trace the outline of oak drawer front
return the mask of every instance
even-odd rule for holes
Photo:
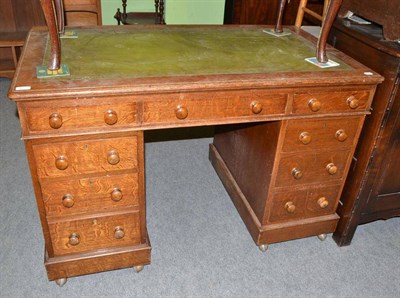
[[[284,143],[282,149],[285,153],[286,152],[313,150],[325,149],[328,150],[344,148],[351,148],[355,141],[355,137],[358,131],[361,118],[359,117],[353,117],[349,118],[336,118],[317,120],[313,119],[305,120],[294,120],[288,121]]]
[[[290,153],[282,154],[279,163],[277,178],[275,184],[276,187],[285,187],[312,183],[336,181],[341,179],[344,173],[349,155],[349,151],[313,151],[315,152],[303,153]]]
[[[272,199],[273,201],[269,218],[269,222],[277,222],[294,220],[332,214],[336,208],[339,189],[340,189],[340,185],[333,185],[335,186],[323,187],[317,187],[296,191],[275,193]]]
[[[343,112],[349,112],[362,111],[366,110],[369,99],[369,91],[356,91],[352,92],[348,92],[326,93],[318,93],[296,94],[294,96],[292,113],[301,114]]]
[[[121,215],[93,218],[74,221],[68,221],[53,223],[49,224],[50,235],[55,255],[61,255],[89,251],[104,248],[118,247],[122,246],[135,245],[140,243],[140,229],[139,212],[133,212]]]
[[[255,95],[227,97],[217,97],[206,100],[202,99],[193,99],[187,98],[180,100],[172,100],[144,102],[143,120],[144,124],[149,123],[179,123],[183,121],[219,119],[224,118],[257,117],[276,114],[284,114],[286,106],[286,94],[273,94],[267,96]]]
[[[107,139],[103,140],[93,140],[59,143],[53,143],[33,145],[33,149],[37,167],[37,171],[39,178],[44,178],[65,177],[73,175],[96,173],[106,173],[118,170],[132,169],[133,171],[137,171],[138,162],[137,159],[137,136],[132,137]]]
[[[26,123],[30,133],[52,133],[80,131],[97,128],[100,129],[115,129],[117,128],[136,125],[137,119],[137,109],[135,103],[117,103],[111,104],[85,106],[81,106],[45,107],[47,108],[32,107],[28,104],[26,107]]]
[[[118,208],[139,206],[138,189],[138,173],[131,174],[77,179],[72,179],[57,181],[46,180],[41,183],[41,188],[47,217],[69,215],[78,214],[88,212],[95,212]]]

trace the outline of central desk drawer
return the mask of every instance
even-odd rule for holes
[[[47,217],[70,215],[88,212],[96,212],[118,208],[134,207],[139,205],[138,190],[138,173],[131,174],[77,179],[59,180],[60,181],[46,180],[41,182],[41,188]]]
[[[70,101],[57,103],[48,107],[37,106],[37,103],[26,104],[25,108],[26,118],[26,123],[29,133],[55,133],[79,131],[98,129],[113,129],[123,127],[136,125],[137,117],[137,110],[136,103],[115,103],[110,99],[110,104],[86,105],[78,105],[74,102]]]
[[[286,105],[286,94],[268,94],[267,92],[259,93],[250,91],[247,93],[243,92],[238,95],[233,93],[225,95],[214,95],[210,94],[207,98],[203,98],[199,95],[187,96],[181,99],[173,99],[145,102],[144,101],[143,124],[158,123],[177,123],[204,120],[217,120],[229,118],[251,117],[255,119],[260,116],[273,115],[281,115],[285,113]]]
[[[89,251],[98,249],[134,245],[139,244],[141,238],[139,212],[133,212],[120,215],[94,218],[72,221],[66,221],[53,223],[49,223],[49,229],[55,255],[62,255]]]
[[[137,158],[137,136],[121,138],[114,138],[102,140],[88,140],[71,142],[51,143],[33,145],[33,150],[39,178],[46,178],[65,177],[75,175],[95,173],[106,173],[117,170],[124,170],[131,169],[137,172],[138,161]]]

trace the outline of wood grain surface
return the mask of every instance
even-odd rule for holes
[[[87,219],[72,221],[61,221],[49,224],[50,234],[55,254],[60,256],[61,255],[71,254],[81,252],[85,252],[103,248],[119,247],[139,244],[141,240],[139,216],[139,212],[132,212],[132,213],[113,216],[101,217],[95,217]],[[122,239],[116,239],[114,235],[116,227],[123,227],[125,235]],[[79,244],[73,245],[69,244],[69,239],[72,233],[77,233],[79,236]]]
[[[136,124],[136,114],[137,114],[135,102],[127,103],[117,103],[113,104],[113,99],[110,99],[108,104],[102,105],[82,105],[74,103],[73,106],[70,102],[62,103],[58,103],[52,107],[50,102],[45,106],[35,107],[35,105],[27,105],[25,110],[27,123],[29,132],[33,134],[35,133],[42,132],[52,133],[55,129],[49,125],[49,119],[52,114],[59,114],[62,118],[62,126],[58,130],[62,132],[66,131],[71,132],[81,131],[91,129],[100,129],[104,128],[109,129],[117,129],[121,127],[131,126]],[[112,125],[108,125],[105,121],[105,115],[108,110],[111,110],[115,112],[117,116],[117,122]]]
[[[346,168],[348,158],[349,154],[349,150],[335,150],[333,151],[317,151],[309,153],[282,153],[280,158],[276,181],[275,184],[276,187],[291,187],[311,183],[334,183],[335,181],[340,182]],[[338,170],[336,174],[330,175],[325,167],[330,163],[333,163],[337,166]],[[303,175],[300,179],[295,179],[292,174],[292,169],[297,168],[302,171]]]
[[[296,94],[294,95],[293,106],[293,113],[303,114],[304,113],[312,113],[308,104],[311,99],[315,99],[321,103],[321,109],[315,113],[341,112],[345,112],[365,110],[369,108],[370,100],[370,93],[367,91],[357,91],[355,92],[348,92],[326,93],[318,93]],[[351,109],[347,101],[350,96],[354,96],[359,102],[358,108]]]
[[[68,277],[76,276],[105,271],[150,264],[151,258],[151,247],[149,241],[144,244],[134,246],[111,248],[106,251],[101,250],[89,253],[83,253],[50,258],[45,254],[45,264],[49,280],[53,280]]]
[[[322,149],[325,150],[329,150],[345,148],[349,148],[353,146],[356,140],[355,136],[358,130],[360,121],[361,121],[360,117],[352,117],[330,118],[327,117],[319,120],[312,119],[294,120],[288,121],[285,139],[282,148],[282,152],[300,152],[318,150]],[[347,135],[347,139],[343,141],[339,141],[336,137],[336,132],[343,129]],[[305,132],[308,133],[311,140],[308,144],[301,143],[300,135]]]
[[[294,191],[275,193],[272,198],[273,203],[270,212],[268,220],[263,224],[280,222],[325,215],[334,213],[337,203],[337,199],[340,187],[338,184],[333,186],[315,187],[310,187],[305,189]],[[293,202],[295,206],[295,210],[293,213],[289,213],[285,208],[285,204],[290,201]],[[318,204],[318,198],[325,197],[328,201],[328,206],[325,208],[321,208]]]
[[[152,102],[144,102],[143,119],[144,123],[169,123],[180,122],[176,115],[176,110],[178,106],[184,106],[188,111],[188,115],[185,121],[197,121],[202,120],[226,118],[254,117],[257,115],[252,110],[252,103],[256,102],[262,104],[262,110],[257,116],[272,115],[279,115],[285,113],[286,103],[286,94],[272,94],[264,91],[249,91],[247,92],[231,92],[211,94],[198,94],[194,93],[180,99],[173,100]]]
[[[64,180],[60,180],[56,181],[50,180],[41,181],[40,183],[47,217],[58,217],[68,215],[70,216],[83,213],[98,212],[135,206],[139,206],[138,189],[138,173],[131,173],[133,174],[115,175],[77,179],[71,178]],[[68,208],[63,205],[63,197],[68,194],[72,196],[74,202],[73,206]],[[123,194],[119,201],[112,200],[112,192],[117,189]]]
[[[128,138],[121,138],[98,140],[68,142],[34,145],[33,148],[38,170],[38,176],[41,178],[47,178],[66,177],[74,175],[79,175],[93,173],[101,173],[106,174],[113,171],[120,170],[130,170],[137,171],[138,162],[137,161],[137,140],[135,136]],[[107,158],[112,149],[118,153],[120,160],[117,164],[110,164]],[[68,165],[67,169],[61,170],[56,167],[56,160],[62,156],[66,158]]]

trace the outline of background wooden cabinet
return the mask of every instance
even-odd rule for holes
[[[29,31],[32,26],[43,25],[45,24],[44,18],[41,9],[39,0],[0,0],[0,32]]]
[[[380,219],[386,219],[396,216],[400,216],[400,177],[399,173],[400,161],[400,44],[396,42],[384,41],[382,27],[373,24],[369,25],[358,25],[338,18],[331,32],[329,42],[337,48],[385,77],[385,81],[378,86],[372,106],[372,113],[367,117],[342,196],[338,212],[341,217],[334,238],[338,245],[349,245],[358,225]]]

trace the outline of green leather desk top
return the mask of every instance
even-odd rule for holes
[[[62,39],[62,63],[67,64],[72,76],[63,79],[103,79],[121,77],[125,78],[200,75],[233,74],[322,71],[326,70],[337,71],[350,69],[351,68],[336,58],[333,59],[341,65],[327,69],[322,69],[305,61],[305,58],[315,57],[315,46],[304,38],[296,34],[283,37],[277,37],[267,34],[259,27],[250,28],[232,27],[175,27],[161,26],[155,29],[140,28],[136,30],[132,27],[129,31],[122,27],[116,27],[97,29],[77,29],[79,37],[75,39]],[[48,61],[45,56],[44,65]]]

